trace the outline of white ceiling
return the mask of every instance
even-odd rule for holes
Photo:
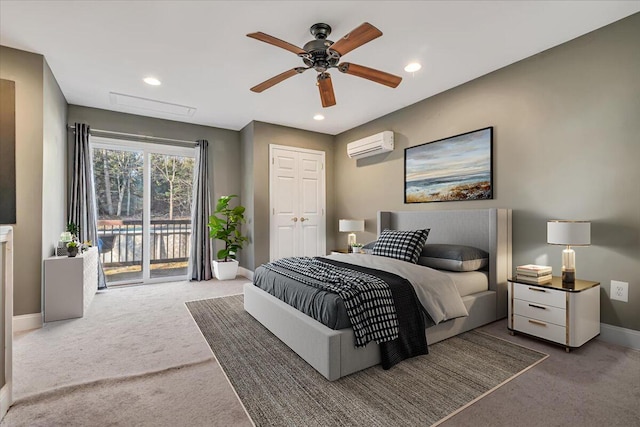
[[[0,44],[44,55],[69,103],[237,130],[256,120],[331,134],[339,133],[431,96],[640,11],[640,1],[280,1],[0,1]],[[322,109],[313,71],[293,77],[258,95],[248,88],[284,71],[304,64],[291,52],[245,37],[247,33],[261,31],[301,47],[312,38],[308,27],[317,22],[328,23],[334,29],[329,39],[335,41],[366,20],[384,32],[383,36],[345,55],[344,60],[403,76],[403,82],[395,89],[332,70],[337,106]],[[109,91],[194,107],[198,110],[191,118],[111,105]],[[141,79],[149,74],[157,77],[164,83],[156,88],[144,84]],[[420,61],[424,67],[413,75],[402,70],[411,61]],[[317,123],[312,117],[317,113],[325,114],[326,120]]]

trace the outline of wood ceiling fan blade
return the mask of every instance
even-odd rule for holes
[[[341,63],[338,67],[339,71],[348,74],[363,78],[394,88],[398,86],[402,80],[402,78],[398,76],[375,69],[352,63]]]
[[[289,51],[297,55],[305,55],[308,53],[300,48],[292,44],[277,38],[261,32],[257,32],[253,33],[247,34],[247,37],[253,38],[260,41],[276,46]]]
[[[324,108],[336,105],[336,101],[330,74],[325,72],[318,75],[317,79],[322,105]]]
[[[260,93],[269,88],[295,75],[306,71],[306,68],[301,67],[297,67],[279,74],[251,88],[250,90],[257,93]]]
[[[365,44],[378,37],[382,36],[382,32],[374,26],[366,22],[365,22],[340,39],[330,46],[329,50],[333,50],[343,56],[349,52]]]

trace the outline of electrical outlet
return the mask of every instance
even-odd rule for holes
[[[628,282],[624,282],[612,280],[611,279],[610,298],[612,300],[616,300],[624,302],[628,302]]]

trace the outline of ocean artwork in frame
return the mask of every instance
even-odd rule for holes
[[[493,199],[492,155],[493,135],[493,127],[485,128],[411,147],[405,149],[405,203],[417,203]]]

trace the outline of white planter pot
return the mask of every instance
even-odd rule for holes
[[[239,263],[235,260],[231,260],[226,262],[222,261],[214,260],[213,263],[213,268],[215,277],[219,280],[230,280],[235,279],[238,269]]]

